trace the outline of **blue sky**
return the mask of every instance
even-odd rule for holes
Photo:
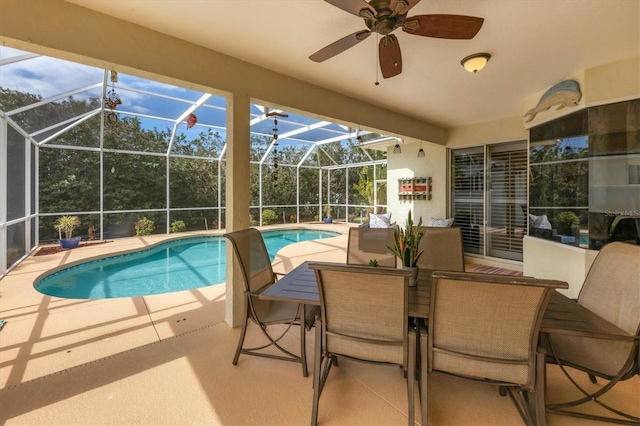
[[[104,70],[68,61],[42,56],[15,62],[11,60],[29,53],[0,45],[0,86],[11,89],[38,95],[44,99],[48,99],[85,87],[102,83],[105,79]],[[176,120],[197,100],[201,98],[204,93],[120,73],[115,88],[122,101],[116,110],[122,114],[139,114]],[[195,111],[199,123],[211,126],[225,138],[226,114],[225,110],[226,98],[214,96]],[[346,130],[335,123],[322,128],[314,130],[287,140],[279,140],[281,145],[298,144],[300,139],[315,141],[335,137]],[[279,118],[279,134],[315,123],[318,119],[290,113],[288,118]],[[144,128],[173,129],[173,122],[140,117]],[[273,122],[270,118],[253,126],[252,131],[272,135]],[[184,122],[177,128],[189,139],[195,138],[205,128],[198,126],[188,130]],[[76,100],[97,95],[95,89],[73,95]],[[257,105],[252,105],[252,118],[260,115],[264,112]],[[169,99],[129,90],[133,89],[179,99]],[[107,91],[111,89],[112,83],[107,75]],[[214,106],[223,108],[210,108],[206,106]]]

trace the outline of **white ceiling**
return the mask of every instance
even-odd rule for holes
[[[363,20],[321,0],[67,0],[73,3],[200,45],[225,54],[414,117],[448,128],[523,114],[523,100],[584,69],[640,55],[640,0],[422,0],[407,14],[458,14],[482,17],[486,22],[473,40],[445,40],[411,35],[398,29],[395,33],[402,49],[403,73],[386,81],[376,73],[377,42],[375,34],[352,48],[322,63],[315,63],[308,59],[309,55],[340,38],[366,27]],[[487,51],[492,57],[486,68],[476,74],[467,73],[459,63],[464,56]]]

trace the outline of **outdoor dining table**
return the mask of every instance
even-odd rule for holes
[[[558,334],[582,337],[590,337],[610,340],[633,341],[635,337],[621,329],[559,292],[555,291],[552,296],[544,315],[540,331],[543,334]],[[310,262],[306,261],[302,263],[259,294],[260,298],[271,300],[289,301],[303,305],[320,305],[318,290],[315,274],[308,266]],[[421,318],[428,322],[430,307],[431,279],[431,271],[421,269],[418,274],[418,286],[409,287],[409,296],[408,317]]]
[[[320,306],[320,302],[315,272],[308,267],[310,262],[307,261],[302,263],[270,286],[266,288],[257,296],[262,299],[286,301],[297,303],[303,305],[311,305]],[[431,276],[430,271],[424,270],[419,270],[418,275],[418,282],[417,286],[409,287],[408,300],[409,298],[408,316],[414,318],[419,318],[428,319],[429,313],[430,301]]]
[[[554,334],[622,341],[635,341],[635,337],[599,316],[558,291],[554,291],[543,318],[540,330],[540,337],[543,344],[550,344],[550,337]],[[302,263],[259,294],[259,298],[299,303],[304,310],[304,305],[312,305],[319,306],[320,303],[315,271],[308,267],[309,261]],[[428,325],[430,306],[431,284],[431,270],[419,270],[417,286],[409,287],[408,316],[416,320],[421,319]],[[304,321],[301,326],[304,331]]]

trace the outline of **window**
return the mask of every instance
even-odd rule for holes
[[[640,244],[640,185],[637,174],[640,167],[640,99],[590,108],[530,129],[529,230],[530,235],[559,242],[596,250],[611,241],[624,241]]]

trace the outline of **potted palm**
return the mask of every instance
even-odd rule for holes
[[[55,229],[59,231],[59,243],[61,247],[66,249],[75,248],[78,246],[81,239],[81,237],[73,237],[73,232],[79,225],[80,227],[81,222],[78,216],[70,216],[60,216],[56,221],[54,225]],[[63,232],[65,238],[62,238]]]
[[[417,263],[424,250],[419,250],[419,244],[424,232],[422,225],[422,218],[420,217],[418,224],[414,227],[411,211],[409,211],[404,230],[400,228],[395,231],[393,246],[387,246],[389,250],[399,258],[404,269],[411,269],[412,273],[409,284],[413,286],[417,285],[417,276],[418,270]]]
[[[324,220],[323,218],[324,223],[331,223],[333,222],[333,218],[331,216],[331,206],[327,204],[325,207],[325,215]]]

